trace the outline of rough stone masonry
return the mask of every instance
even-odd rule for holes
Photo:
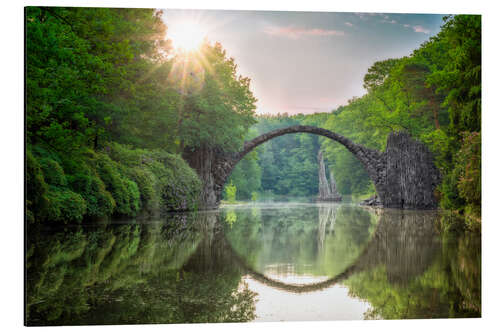
[[[217,148],[201,147],[188,153],[184,153],[184,157],[193,169],[195,169],[203,183],[201,198],[202,208],[208,209],[218,207],[221,199],[224,185],[236,164],[248,153],[261,144],[276,137],[293,133],[309,133],[324,136],[343,145],[361,162],[374,184],[378,196],[384,207],[408,209],[435,209],[437,205],[435,190],[441,179],[439,172],[434,164],[432,154],[424,144],[412,138],[405,132],[393,132],[388,136],[386,150],[382,152],[364,147],[340,135],[324,129],[311,126],[298,125],[271,131],[246,142],[242,150],[238,152],[226,152]]]

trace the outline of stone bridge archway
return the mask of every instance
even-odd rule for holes
[[[440,180],[440,174],[433,161],[433,156],[424,144],[411,138],[407,132],[393,132],[388,137],[385,151],[383,152],[371,149],[355,143],[343,136],[319,127],[298,125],[270,131],[244,143],[243,149],[238,152],[228,152],[215,148],[200,148],[192,152],[184,154],[184,158],[198,174],[203,183],[201,198],[202,208],[209,209],[218,207],[221,199],[224,185],[236,164],[247,154],[260,145],[276,137],[288,134],[299,133],[308,133],[326,137],[343,145],[361,162],[375,186],[376,191],[384,207],[411,209],[433,209],[437,207],[437,202],[434,192]]]

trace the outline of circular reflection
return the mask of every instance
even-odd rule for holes
[[[373,213],[356,206],[325,203],[323,204],[273,204],[250,207],[226,207],[221,210],[225,236],[240,264],[246,267],[253,278],[282,289],[287,285],[296,292],[304,291],[311,291],[307,286],[325,287],[335,282],[337,277],[341,278],[357,260],[370,242],[377,225],[377,216]]]

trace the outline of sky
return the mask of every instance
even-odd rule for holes
[[[329,112],[346,103],[354,96],[360,97],[366,93],[363,87],[363,78],[369,67],[376,61],[407,56],[421,44],[439,32],[443,15],[430,14],[352,13],[330,12],[243,11],[205,10],[173,10],[165,9],[163,18],[168,28],[173,32],[187,21],[197,25],[206,33],[206,37],[211,42],[220,42],[229,56],[235,59],[239,73],[252,79],[250,87],[254,95],[258,99],[256,113],[261,114],[271,114],[284,113],[293,114],[302,113]]]

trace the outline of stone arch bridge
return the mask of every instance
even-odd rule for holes
[[[238,152],[228,152],[215,148],[200,148],[192,152],[185,153],[184,157],[193,169],[195,169],[203,183],[201,198],[203,209],[217,208],[221,199],[224,186],[234,167],[244,156],[260,145],[278,136],[295,133],[308,133],[326,137],[343,145],[361,162],[373,183],[379,198],[384,207],[411,209],[434,209],[438,205],[434,192],[440,180],[440,174],[433,161],[433,156],[424,144],[413,139],[405,132],[393,132],[388,137],[385,152],[374,150],[355,143],[341,135],[318,127],[297,125],[271,131],[244,143],[243,149]]]

